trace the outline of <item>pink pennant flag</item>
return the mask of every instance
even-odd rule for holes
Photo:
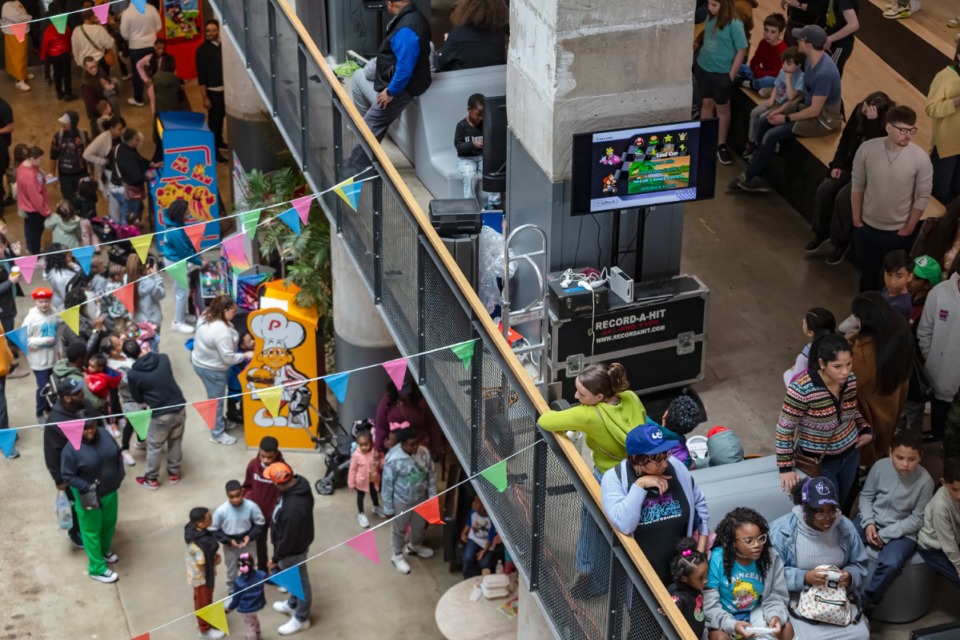
[[[371,561],[380,566],[381,562],[379,555],[373,530],[368,530],[347,541],[346,544]]]
[[[94,12],[101,23],[101,24],[106,25],[108,21],[109,12],[110,8],[110,4],[102,4],[100,5],[95,5],[91,7]]]
[[[245,238],[243,234],[239,234],[225,239],[222,244],[224,252],[226,256],[232,265],[237,266],[249,267],[250,263],[246,253],[246,249]]]
[[[14,258],[14,263],[20,270],[27,283],[31,282],[38,258],[38,255],[28,255]]]
[[[85,423],[85,419],[80,419],[76,420],[57,422],[58,426],[67,438],[70,443],[75,449],[79,450],[81,444],[83,428]]]
[[[407,367],[407,358],[401,358],[394,360],[382,363],[383,367],[390,377],[393,383],[398,390],[402,387]]]
[[[292,206],[298,213],[303,225],[307,224],[310,209],[313,199],[313,194],[295,199],[291,202]]]
[[[24,42],[27,29],[27,23],[23,22],[9,24],[8,26],[15,36],[19,43],[23,43]]]
[[[135,316],[134,301],[134,287],[137,285],[133,282],[131,282],[113,291],[112,294],[127,310],[131,316]]]

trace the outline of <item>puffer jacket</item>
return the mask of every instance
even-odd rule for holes
[[[365,453],[358,448],[352,455],[348,475],[348,488],[368,492],[371,482],[379,492],[381,481],[381,471],[383,464],[383,454],[373,448]]]

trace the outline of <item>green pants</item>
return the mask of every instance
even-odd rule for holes
[[[118,509],[118,495],[116,491],[100,497],[101,508],[87,510],[80,506],[80,493],[76,488],[70,487],[76,499],[76,509],[81,536],[88,559],[88,567],[89,575],[94,576],[103,575],[108,569],[103,557],[110,552],[116,528]]]

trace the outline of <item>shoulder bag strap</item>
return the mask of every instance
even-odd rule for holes
[[[97,45],[90,37],[85,30],[85,25],[81,25],[80,30],[83,35],[88,42],[103,55],[105,53],[105,49]]]

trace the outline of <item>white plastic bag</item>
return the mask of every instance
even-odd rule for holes
[[[479,257],[478,261],[479,277],[478,295],[487,310],[492,313],[501,302],[501,292],[496,280],[504,275],[504,235],[487,226],[483,226],[479,238]],[[511,278],[515,273],[517,268],[517,263],[511,263],[509,273]]]
[[[65,491],[58,491],[55,502],[55,511],[60,528],[65,530],[71,528],[73,520],[71,505],[66,495]]]

